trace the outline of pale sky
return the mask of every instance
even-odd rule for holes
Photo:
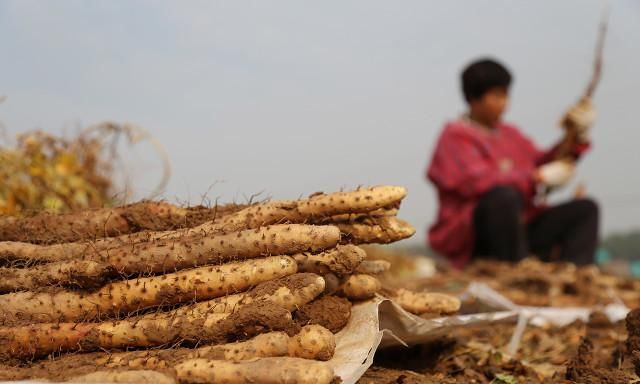
[[[540,145],[548,146],[561,134],[556,124],[563,111],[581,95],[591,74],[595,40],[604,0],[348,1],[168,1],[0,0],[0,95],[9,96],[0,107],[0,118],[10,135],[35,128],[58,133],[106,119],[141,124],[165,145],[171,156],[173,176],[164,197],[197,203],[205,191],[223,201],[239,200],[256,192],[276,198],[293,198],[315,192],[373,184],[397,184],[407,186],[410,192],[400,214],[419,229],[414,241],[421,241],[437,210],[433,188],[426,182],[423,174],[442,124],[465,110],[458,84],[459,71],[473,58],[489,55],[503,60],[515,74],[511,108],[506,119],[516,123]],[[640,166],[640,138],[638,94],[640,87],[640,0],[613,0],[604,76],[595,98],[600,118],[594,128],[594,149],[580,165],[577,177],[602,204],[605,233],[640,227],[640,178],[634,167]],[[137,148],[130,169],[138,197],[152,189],[161,172],[147,149]]]

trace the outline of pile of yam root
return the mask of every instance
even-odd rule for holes
[[[329,363],[336,348],[335,334],[348,323],[353,303],[384,294],[412,313],[451,314],[460,308],[456,298],[439,294],[385,290],[375,276],[389,268],[389,262],[370,260],[359,244],[386,244],[412,236],[415,229],[395,216],[407,190],[394,186],[379,186],[346,192],[318,193],[301,200],[270,201],[245,205],[184,208],[161,202],[141,202],[127,206],[56,215],[42,213],[28,218],[0,217],[0,380],[38,379],[48,381],[186,383],[216,382],[225,383],[339,383]]]

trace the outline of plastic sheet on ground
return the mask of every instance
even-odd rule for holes
[[[522,332],[528,324],[539,326],[550,324],[557,326],[564,326],[576,320],[587,321],[592,311],[598,309],[604,312],[611,321],[618,321],[623,319],[630,310],[620,302],[596,308],[572,307],[563,308],[518,306],[484,283],[471,283],[461,298],[466,299],[473,298],[494,309],[494,312],[452,316],[433,319],[425,319],[407,312],[390,300],[380,297],[355,305],[352,310],[352,316],[345,328],[336,335],[337,346],[334,358],[329,362],[337,375],[341,377],[345,384],[354,384],[372,364],[375,351],[379,348],[398,345],[413,345],[428,342],[447,334],[454,328],[508,321],[518,323],[508,348],[512,353],[517,351]]]
[[[509,311],[472,315],[453,316],[435,319],[424,319],[407,312],[390,300],[379,297],[353,306],[350,320],[346,327],[336,335],[336,351],[334,357],[329,363],[333,368],[336,375],[340,376],[345,384],[354,384],[371,365],[377,348],[395,345],[408,345],[422,343],[446,334],[455,327],[502,321],[514,320],[517,316],[517,312]]]
[[[379,328],[379,322],[378,309],[380,300],[374,299],[353,306],[350,319],[346,327],[336,334],[336,350],[332,359],[328,362],[332,367],[336,375],[340,376],[344,384],[351,384],[356,382],[372,364],[375,352],[379,345],[383,335]]]
[[[529,324],[540,326],[551,324],[555,326],[564,326],[576,320],[588,321],[589,315],[595,310],[599,310],[606,314],[613,323],[624,319],[630,310],[620,301],[606,305],[594,307],[541,307],[523,306],[517,305],[484,283],[472,282],[468,287],[462,298],[463,299],[472,297],[492,307],[500,310],[515,311],[520,315],[527,318]]]

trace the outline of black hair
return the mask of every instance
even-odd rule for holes
[[[486,58],[475,61],[468,65],[461,74],[462,90],[465,98],[467,102],[481,98],[486,92],[492,88],[501,87],[508,89],[512,80],[512,76],[506,67],[494,60]]]

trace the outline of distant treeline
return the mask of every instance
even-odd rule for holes
[[[640,260],[640,230],[636,230],[629,232],[610,235],[605,238],[602,242],[602,247],[609,251],[614,258],[633,259]]]

